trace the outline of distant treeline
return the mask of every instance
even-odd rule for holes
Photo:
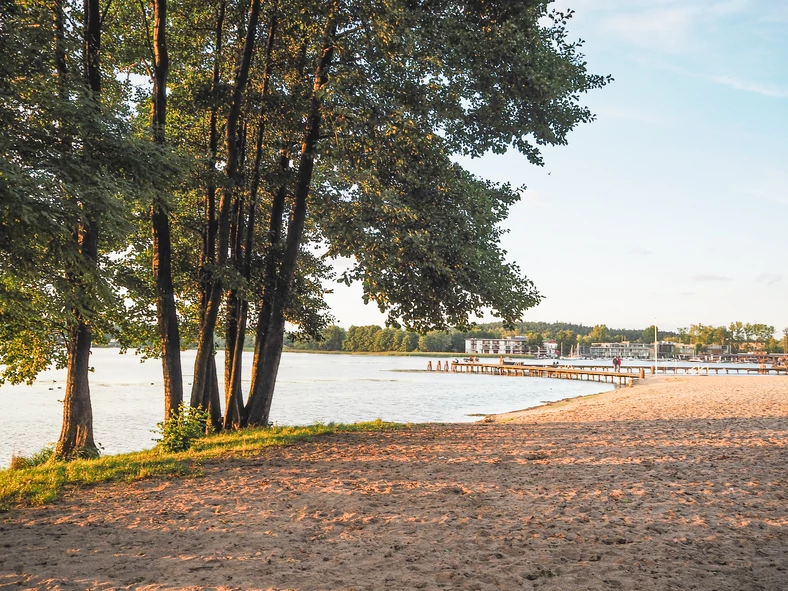
[[[483,324],[470,331],[434,331],[422,334],[391,328],[383,328],[377,325],[353,326],[346,330],[338,326],[332,326],[323,331],[321,341],[298,342],[291,339],[285,343],[289,348],[305,350],[364,352],[448,352],[463,353],[465,349],[465,340],[471,338],[504,338],[514,336],[526,336],[529,345],[540,346],[547,340],[555,340],[566,353],[576,344],[586,345],[592,342],[653,341],[654,329],[609,329],[604,325],[589,326],[560,322],[553,323],[539,322],[522,322],[515,325],[513,330],[506,329],[502,323]],[[661,339],[678,336],[676,332],[660,331],[659,335]]]
[[[643,329],[609,329],[605,324],[592,326],[560,322],[553,323],[539,322],[522,322],[515,325],[513,330],[506,329],[502,323],[480,324],[472,331],[434,331],[422,334],[374,325],[352,326],[346,330],[338,326],[331,326],[324,330],[319,341],[300,342],[289,339],[284,344],[292,349],[329,351],[368,352],[465,352],[465,340],[469,338],[504,338],[514,336],[525,336],[530,347],[541,347],[544,341],[555,340],[561,352],[567,354],[576,345],[587,346],[593,343],[624,341],[650,343],[654,341],[655,329],[653,325]],[[699,324],[694,324],[687,328],[680,328],[677,332],[658,330],[658,340],[695,345],[698,350],[707,345],[728,345],[733,352],[753,350],[762,350],[772,352],[785,352],[788,344],[788,328],[784,330],[782,342],[774,339],[775,328],[769,325],[734,322],[727,326],[716,327]]]

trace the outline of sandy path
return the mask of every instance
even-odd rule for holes
[[[0,589],[219,588],[296,590],[403,589],[611,589],[788,590],[788,487],[786,481],[788,430],[788,378],[671,378],[518,415],[515,422],[419,427],[396,432],[337,435],[285,449],[272,450],[259,457],[209,465],[199,479],[100,486],[74,493],[56,505],[0,515]]]

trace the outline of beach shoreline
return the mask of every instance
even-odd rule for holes
[[[788,450],[788,379],[775,377],[650,377],[638,385],[492,417],[490,422],[418,426],[392,431],[335,434],[286,448],[272,448],[258,456],[206,462],[199,477],[101,485],[68,492],[63,500],[45,507],[17,509],[1,516],[0,589],[268,589],[272,590],[487,589],[612,589],[781,590],[788,587],[788,498],[785,468]]]
[[[489,422],[534,422],[617,420],[653,420],[741,418],[788,416],[788,401],[785,396],[788,389],[788,376],[678,376],[662,375],[648,377],[631,386],[621,386],[609,391],[565,399],[511,412],[489,415],[485,419]],[[742,396],[746,392],[750,396]]]

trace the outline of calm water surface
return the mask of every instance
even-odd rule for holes
[[[471,414],[497,413],[520,409],[551,401],[613,389],[613,385],[578,381],[424,372],[429,357],[409,357],[328,355],[285,353],[282,358],[270,419],[279,424],[302,425],[317,422],[353,422],[380,419],[401,422],[458,422],[479,420]],[[162,419],[163,405],[161,365],[157,359],[142,363],[134,354],[120,355],[116,349],[95,349],[92,354],[91,392],[96,440],[108,454],[146,449],[153,445],[151,429]],[[60,431],[66,370],[42,372],[34,386],[0,386],[0,467],[7,466],[12,453],[29,454],[56,440]],[[190,385],[195,351],[185,351],[182,356],[185,382]],[[245,353],[245,392],[250,384],[252,353]],[[217,356],[218,374],[223,375],[223,353]]]

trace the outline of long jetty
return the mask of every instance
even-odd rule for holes
[[[654,374],[658,373],[663,374],[707,375],[724,373],[729,374],[737,373],[766,375],[771,374],[786,374],[788,367],[784,366],[769,366],[762,364],[757,367],[722,367],[711,364],[678,365],[665,362],[664,364],[652,365],[622,365],[618,371],[623,372],[638,373],[642,372]],[[603,371],[611,367],[607,365],[572,365],[565,367],[585,368]]]
[[[757,367],[721,367],[713,365],[679,365],[675,364],[639,365],[629,364],[621,366],[618,371],[613,371],[609,365],[527,365],[519,363],[496,363],[445,361],[438,360],[434,369],[436,371],[462,373],[473,373],[494,375],[556,378],[618,383],[624,385],[632,385],[639,379],[645,378],[645,374],[667,374],[702,375],[739,373],[764,375],[775,374],[788,375],[788,366],[769,366],[762,364]],[[430,360],[427,367],[427,371],[433,371],[433,365]]]
[[[444,362],[438,361],[435,368],[436,371],[463,373],[473,373],[493,375],[555,378],[618,383],[624,385],[633,385],[637,379],[644,377],[644,372],[640,372],[636,375],[631,372],[616,372],[607,367],[605,371],[580,367],[532,365],[533,366],[496,363],[462,362],[454,361],[450,364],[448,360]],[[430,360],[427,367],[428,371],[434,370]]]

